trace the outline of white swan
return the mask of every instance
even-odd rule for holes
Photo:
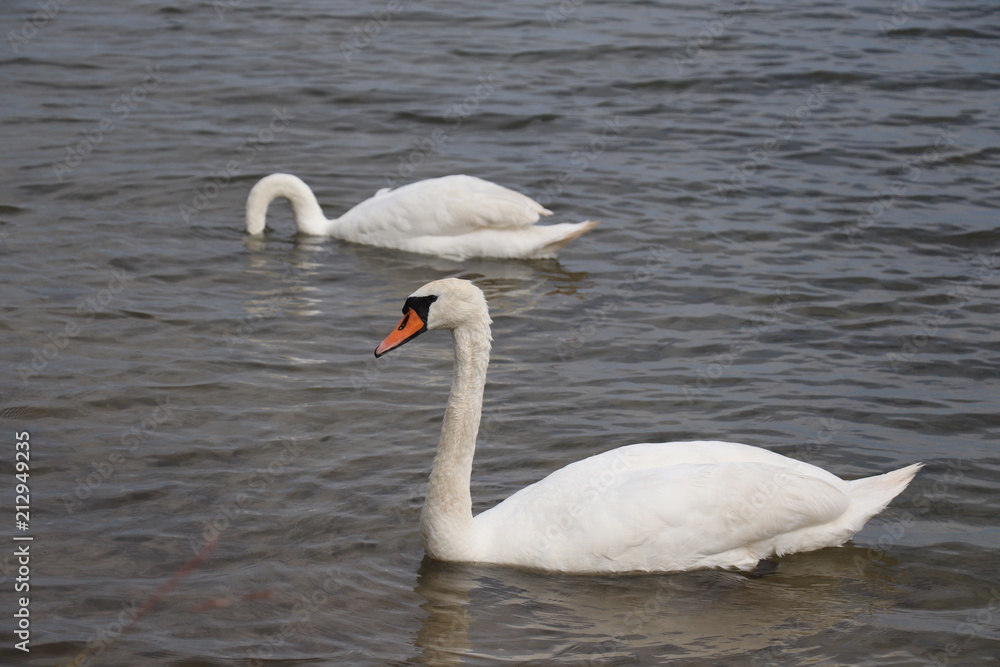
[[[423,286],[406,299],[400,324],[374,351],[378,357],[431,329],[451,329],[455,352],[455,373],[421,518],[421,530],[427,554],[440,560],[500,564],[564,572],[664,572],[716,567],[750,570],[767,557],[843,544],[906,487],[922,464],[918,463],[877,476],[847,482],[821,468],[749,445],[710,441],[636,444],[609,451],[572,464],[523,489],[474,518],[471,511],[470,474],[480,419],[491,340],[489,311],[482,292],[467,280],[443,279]]]
[[[535,224],[541,216],[552,213],[529,197],[491,182],[465,175],[455,175],[415,182],[396,189],[383,188],[336,219],[327,220],[310,188],[298,177],[287,174],[272,174],[260,180],[249,192],[246,207],[246,229],[252,236],[264,233],[267,208],[275,198],[287,198],[291,204],[298,231],[305,234],[331,237],[353,242],[460,260],[472,257],[529,259],[554,257],[563,246],[593,228],[598,223],[591,221],[543,226]]]

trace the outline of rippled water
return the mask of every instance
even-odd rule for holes
[[[0,10],[3,104],[0,221],[4,307],[3,471],[10,526],[2,564],[2,662],[21,665],[496,664],[987,665],[1000,653],[1000,511],[997,173],[1000,9],[996,3],[620,3],[324,2],[74,3],[6,2]],[[394,325],[404,296],[428,280],[450,275],[476,279],[491,299],[495,344],[472,490],[478,512],[568,462],[631,442],[709,438],[748,441],[856,478],[921,460],[928,464],[908,490],[847,546],[784,558],[775,574],[754,580],[724,571],[636,577],[561,576],[424,561],[416,524],[450,377],[449,336],[431,335],[376,363],[370,352]],[[347,244],[295,239],[287,205],[275,206],[267,241],[248,241],[242,233],[242,202],[255,179],[274,170],[296,173],[312,185],[331,216],[384,187],[448,173],[470,173],[520,189],[551,207],[560,221],[601,219],[602,225],[549,262],[454,262]],[[30,654],[14,648],[16,535],[30,535]],[[15,432],[31,433],[31,528],[14,529]]]

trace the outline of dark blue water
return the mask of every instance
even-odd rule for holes
[[[605,3],[329,2],[76,3],[6,2],[1,9],[0,242],[3,300],[2,472],[9,546],[0,551],[0,655],[5,665],[152,665],[582,665],[989,665],[1000,655],[1000,454],[998,165],[1000,4],[992,3]],[[417,521],[450,378],[450,344],[443,333],[377,362],[370,353],[395,324],[404,297],[425,282],[453,274],[476,280],[490,299],[495,343],[472,490],[477,512],[575,459],[631,442],[715,438],[764,446],[853,479],[921,460],[927,465],[907,491],[847,546],[783,558],[776,573],[756,580],[720,571],[649,577],[569,577],[423,561]],[[602,225],[551,261],[461,263],[335,242],[296,240],[287,205],[272,207],[272,235],[254,242],[242,234],[242,203],[257,178],[275,171],[293,172],[309,182],[331,217],[382,188],[449,173],[472,173],[533,195],[564,221],[599,219]],[[30,434],[30,523],[24,531],[15,524],[17,437]],[[19,650],[18,548],[29,545],[29,653]]]

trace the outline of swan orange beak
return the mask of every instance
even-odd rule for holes
[[[423,319],[411,308],[407,308],[402,318],[397,327],[376,349],[374,353],[377,358],[407,342],[427,330],[427,326]]]

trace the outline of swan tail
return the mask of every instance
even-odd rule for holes
[[[557,252],[574,240],[578,238],[592,229],[598,224],[598,221],[588,221],[590,220],[579,223],[573,223],[558,226],[563,228],[558,235],[553,238],[540,247],[532,256],[536,258],[550,258],[555,256]],[[554,225],[549,228],[558,227]],[[567,227],[569,231],[565,231]]]
[[[900,469],[879,475],[855,480],[848,482],[849,486],[848,494],[851,499],[853,512],[852,523],[858,527],[854,530],[859,530],[872,517],[881,511],[898,495],[907,487],[923,464],[915,463]]]

